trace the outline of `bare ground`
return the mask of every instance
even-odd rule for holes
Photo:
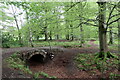
[[[51,76],[56,76],[58,78],[99,78],[101,75],[102,74],[98,72],[97,74],[93,75],[92,75],[86,71],[80,71],[76,66],[75,61],[74,63],[74,58],[77,54],[82,53],[86,54],[91,53],[95,53],[99,51],[100,50],[96,47],[99,45],[94,45],[95,44],[91,42],[90,41],[90,45],[93,45],[93,46],[86,48],[68,48],[54,47],[51,49],[57,49],[59,50],[60,48],[60,51],[54,52],[55,53],[55,57],[52,61],[46,62],[48,63],[43,64],[32,62],[30,64],[30,69],[34,72],[42,71],[50,75]],[[3,58],[2,73],[2,78],[31,78],[32,76],[27,74],[23,74],[23,73],[17,70],[9,68],[4,60],[12,54],[17,51],[18,52],[25,52],[34,48],[26,47],[22,47],[20,48],[15,48],[3,49],[2,54]],[[109,50],[112,52],[117,53],[117,51],[115,50]],[[43,49],[47,49],[50,47],[42,47],[42,50]],[[41,49],[40,47],[36,47],[39,48]]]

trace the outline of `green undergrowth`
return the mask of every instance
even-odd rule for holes
[[[113,78],[120,78],[120,74],[118,74],[110,73],[109,78],[112,80],[116,80]]]
[[[8,64],[8,67],[13,68],[13,69],[23,71],[21,72],[26,73],[32,76],[33,76],[33,77],[35,80],[41,76],[41,77],[48,78],[57,78],[55,76],[51,76],[46,73],[41,71],[42,72],[35,72],[35,73],[30,70],[29,67],[30,66],[26,66],[24,61],[22,61],[19,57],[19,53],[17,52],[13,54],[5,60]]]
[[[42,41],[38,42],[34,42],[35,47],[36,46],[41,46],[39,47],[43,46],[42,47],[51,45],[52,46],[61,46],[66,48],[73,47],[79,47],[80,44],[79,41],[71,41],[63,42],[55,41],[51,41],[47,42],[49,41]],[[49,45],[49,42],[51,43]]]
[[[96,54],[80,54],[75,57],[75,61],[77,65],[78,68],[82,71],[86,71],[93,72],[93,70],[95,75],[96,72],[94,71],[98,70],[100,72],[104,73],[108,71],[114,71],[116,69],[117,71],[119,62],[118,58],[115,58],[117,57],[118,57],[119,54],[115,53],[111,53],[115,56],[117,56],[114,58],[110,57],[111,58],[106,58],[104,59],[96,57]]]
[[[81,47],[80,45],[80,41],[67,41],[63,42],[55,41],[48,41],[50,42],[46,41],[38,41],[40,42],[36,41],[38,42],[34,42],[34,46],[37,47],[42,47],[51,45],[52,46],[60,46],[66,48],[72,48]],[[83,44],[87,44],[85,46],[81,46],[84,47],[91,47],[91,45],[87,43],[89,42],[87,41]],[[50,43],[50,44],[49,45],[49,43]]]
[[[45,78],[58,78],[54,76],[50,76],[46,73],[41,71],[42,72],[37,72],[35,73],[33,78],[36,79],[41,75]]]
[[[111,45],[108,46],[109,49],[118,50],[118,44],[113,44]]]
[[[108,44],[108,47],[109,49],[118,50],[118,40],[114,40],[113,44]],[[99,41],[97,40],[93,42],[95,43],[93,44],[95,44],[99,45]]]

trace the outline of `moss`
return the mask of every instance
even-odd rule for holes
[[[119,58],[112,53],[108,51],[109,52],[100,52],[95,54],[95,58],[99,58],[103,60],[104,59],[110,58],[114,58],[118,59]]]
[[[97,57],[99,56],[97,52],[96,54],[80,54],[75,57],[75,60],[77,65],[80,70],[84,70],[89,71],[97,69],[101,72],[103,72],[107,70],[117,69],[118,67],[119,60],[116,58],[111,58],[113,57],[108,58],[106,57],[108,56],[103,56],[107,58],[104,58],[104,59]],[[111,53],[115,56],[117,56],[117,54]]]

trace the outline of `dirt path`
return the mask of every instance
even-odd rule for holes
[[[95,53],[99,51],[99,49],[94,47],[93,49],[93,47],[83,48],[66,48],[56,47],[52,47],[52,49],[57,49],[60,51],[56,51],[55,54],[55,58],[51,61],[48,62],[44,64],[36,63],[31,62],[30,65],[30,69],[34,72],[42,71],[50,75],[51,76],[55,76],[59,78],[89,78],[91,77],[90,74],[84,71],[80,71],[78,70],[74,61],[74,58],[77,54],[82,53],[86,54],[89,53]],[[18,76],[19,78],[22,77],[20,78],[31,77],[28,75],[21,75],[19,71],[8,68],[8,67],[4,61],[3,62],[3,72],[2,74],[4,78],[8,77],[12,78],[11,77],[17,78]],[[2,53],[3,57],[3,60],[10,56],[12,54],[17,51],[23,52],[33,49],[33,48],[24,47],[22,48],[17,48],[3,49]],[[42,48],[38,47],[41,49],[47,49],[50,47],[40,47]],[[112,52],[116,52],[118,51],[113,51],[112,49]],[[93,77],[97,77],[97,75],[95,76],[91,76]]]
[[[88,43],[93,47],[98,47],[100,45],[93,43],[96,41],[89,41]]]

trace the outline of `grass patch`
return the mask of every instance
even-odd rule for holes
[[[120,77],[120,74],[118,74],[110,73],[109,79],[110,78],[112,80],[116,80],[114,79]]]
[[[118,44],[111,44],[113,45],[109,45],[108,48],[111,49],[118,50]]]
[[[48,75],[47,73],[40,71],[42,72],[36,72],[33,76],[34,79],[40,78],[38,77],[41,75],[45,78],[56,78],[58,77]]]
[[[99,45],[99,41],[94,41],[94,45],[95,44]]]
[[[67,48],[70,47],[79,47],[80,44],[79,41],[72,41],[64,42],[54,41],[50,41],[50,45],[53,46],[59,46]],[[34,46],[38,46],[36,47],[40,46],[39,47],[49,46],[49,42],[47,41],[42,41],[38,42],[34,42]]]
[[[103,60],[100,58],[94,58],[97,56],[94,54],[80,54],[76,56],[75,59],[76,64],[77,62],[77,67],[82,71],[87,71],[92,72],[98,70],[98,71],[103,73],[109,71],[113,71],[114,69],[118,69],[119,60],[115,58],[107,58]],[[114,53],[116,54],[112,53],[117,56],[120,55],[118,54]]]
[[[11,56],[6,59],[6,61],[8,64],[8,66],[14,69],[20,70],[25,73],[32,74],[32,72],[29,68],[25,66],[25,62],[20,59],[19,57],[19,53],[18,52],[11,55]]]
[[[14,69],[22,71],[24,73],[31,74],[29,75],[33,76],[34,79],[36,79],[40,77],[41,76],[43,76],[45,78],[57,78],[54,76],[50,76],[46,73],[41,71],[42,72],[38,72],[34,73],[30,70],[28,66],[26,68],[25,64],[26,63],[19,58],[19,53],[17,52],[13,54],[5,60],[7,62],[9,67]]]

